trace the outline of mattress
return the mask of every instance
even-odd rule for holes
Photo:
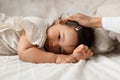
[[[120,76],[119,78],[120,72],[120,52],[118,51],[114,52],[109,52],[108,54],[100,55],[93,56],[87,60],[80,60],[79,62],[75,63],[60,64],[50,63],[38,63],[40,64],[31,63],[20,61],[17,55],[6,56],[0,55],[0,80],[120,80]],[[118,10],[120,7],[120,0],[74,0],[50,0],[52,1],[46,0],[0,0],[0,13],[4,13],[9,16],[28,16],[30,15],[35,16],[39,16],[48,19],[52,21],[56,19],[56,16],[66,13],[68,13],[72,14],[78,12],[93,16],[119,16],[120,14],[118,14],[120,11]],[[112,6],[110,8],[110,10],[108,6]],[[109,11],[105,11],[106,8]]]

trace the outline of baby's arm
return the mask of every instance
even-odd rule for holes
[[[69,55],[55,54],[51,52],[46,52],[41,49],[38,48],[30,43],[27,38],[25,32],[24,32],[21,37],[18,45],[18,55],[20,59],[20,60],[28,62],[39,63],[65,63],[63,62],[67,60],[68,63],[75,62],[77,61],[73,58],[73,57]]]
[[[78,60],[78,61],[82,59],[86,59],[93,55],[93,52],[85,45],[82,44],[75,49],[74,50],[72,55],[70,56],[72,56]]]

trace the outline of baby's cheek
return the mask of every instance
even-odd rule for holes
[[[67,55],[69,55],[74,53],[75,49],[76,48],[64,48],[66,56]]]

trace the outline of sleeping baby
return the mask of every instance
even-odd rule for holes
[[[18,54],[20,60],[28,62],[39,63],[73,63],[77,62],[81,59],[85,59],[89,57],[93,54],[90,49],[88,49],[92,44],[94,36],[93,31],[91,28],[81,27],[81,26],[78,22],[74,21],[67,21],[65,22],[60,19],[56,20],[52,25],[49,25],[49,21],[43,19],[39,17],[32,16],[24,17],[8,17],[3,14],[1,14],[0,19],[0,54],[6,55],[17,54]],[[80,56],[76,55],[80,53],[82,52],[83,58],[80,54]]]

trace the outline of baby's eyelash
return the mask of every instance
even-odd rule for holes
[[[61,37],[59,33],[58,38],[59,40]]]

